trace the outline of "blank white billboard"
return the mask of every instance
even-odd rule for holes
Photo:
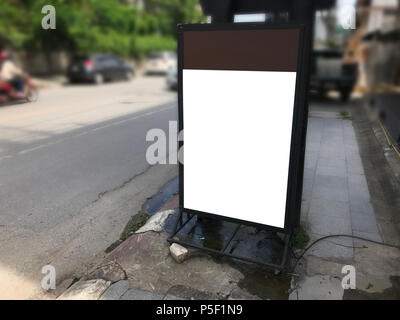
[[[183,69],[182,74],[183,117],[184,131],[184,164],[183,168],[184,186],[184,208],[252,222],[284,229],[287,188],[296,79],[296,72],[229,70],[205,70]]]

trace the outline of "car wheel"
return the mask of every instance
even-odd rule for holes
[[[340,92],[341,101],[343,102],[347,102],[349,99],[351,95],[351,90],[347,88],[343,88],[345,89],[341,89]]]
[[[98,73],[97,72],[94,76],[94,83],[98,85],[104,83],[104,78],[102,74]]]

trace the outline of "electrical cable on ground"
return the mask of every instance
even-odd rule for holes
[[[332,235],[328,235],[317,239],[305,248],[299,256],[296,256],[292,249],[292,252],[296,259],[295,263],[293,267],[293,272],[296,267],[299,261],[302,259],[306,252],[316,244],[321,241],[330,238],[336,237],[340,237],[351,238],[365,241],[384,246],[395,248],[400,250],[400,246],[392,244],[386,243],[381,242],[370,239],[357,236],[345,234],[336,234]]]

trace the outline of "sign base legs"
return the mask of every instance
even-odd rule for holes
[[[167,240],[170,243],[177,243],[181,245],[190,247],[216,254],[224,256],[266,266],[273,269],[278,273],[284,271],[287,261],[287,257],[289,249],[291,234],[285,232],[283,254],[282,252],[281,262],[278,264],[271,263],[262,261],[258,261],[254,259],[229,253],[227,250],[242,225],[238,223],[229,239],[223,248],[220,250],[213,249],[198,245],[197,244],[177,239],[177,236],[182,229],[197,215],[185,213],[180,210],[179,214],[172,233]]]

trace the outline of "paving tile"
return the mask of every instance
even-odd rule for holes
[[[372,204],[368,200],[361,198],[350,197],[350,210],[353,212],[357,212],[361,213],[366,212],[370,214],[374,214],[374,210]]]
[[[309,119],[308,117],[308,127],[310,130],[312,129],[316,131],[322,131],[323,129],[323,123],[322,119],[310,117]]]
[[[304,179],[303,180],[303,188],[312,188],[314,184],[314,179],[312,178],[306,178]]]
[[[311,156],[306,154],[305,158],[305,162],[304,166],[305,168],[314,169],[316,168],[318,159],[318,156]]]
[[[347,140],[352,141],[356,141],[356,137],[354,129],[352,126],[343,126],[343,136],[347,138]]]
[[[347,138],[349,140],[356,139],[355,132],[352,126],[351,127],[347,126],[344,126],[343,128],[343,132],[344,138]]]
[[[356,137],[354,131],[352,132],[351,133],[350,129],[345,129],[343,133],[343,137],[345,145],[346,144],[352,144],[357,143]]]
[[[303,177],[304,181],[306,179],[308,179],[312,181],[314,180],[315,172],[315,168],[304,168],[304,172]]]
[[[343,131],[342,129],[330,128],[324,128],[323,132],[323,136],[322,137],[326,139],[336,139],[341,140],[341,143],[343,143]]]
[[[306,146],[306,153],[315,151],[319,151],[320,149],[320,142],[307,141]]]
[[[312,185],[308,186],[309,185],[303,185],[302,194],[302,200],[309,200],[307,201],[311,200],[311,196],[312,196],[313,189]]]
[[[346,188],[334,187],[328,187],[320,186],[317,188],[313,188],[312,196],[311,197],[312,199],[316,198],[317,199],[319,198],[329,200],[335,199],[336,201],[347,202],[349,201],[349,195],[347,187]]]
[[[300,219],[301,217],[301,222],[306,223],[308,222],[307,218],[310,207],[310,200],[303,200],[301,204],[301,214]]]
[[[307,141],[312,141],[316,142],[321,140],[322,138],[322,130],[321,130],[317,128],[308,127],[307,134],[306,139],[307,137]]]
[[[342,144],[343,142],[343,133],[342,129],[329,129],[325,130],[324,128],[322,135],[322,139],[323,141],[330,140],[336,140],[341,142]]]
[[[339,149],[343,147],[339,147],[338,145],[337,149],[333,148],[332,149],[326,148],[321,148],[320,153],[320,157],[328,158],[332,158],[337,159],[344,160],[346,159],[346,155],[344,151],[344,150]]]
[[[327,166],[323,166],[317,165],[316,174],[319,175],[337,176],[342,177],[346,177],[347,175],[347,171],[345,168],[331,167]]]
[[[320,148],[320,155],[325,154],[327,154],[327,157],[332,157],[343,156],[345,155],[345,151],[344,147],[343,142],[338,142],[334,143],[330,143],[322,144]]]
[[[333,238],[329,238],[318,242],[307,252],[306,256],[314,256],[326,259],[332,259],[349,260],[354,257],[354,244],[352,238],[343,238],[335,237]],[[310,242],[314,241],[324,236],[325,235],[310,233]]]
[[[336,176],[328,175],[316,175],[314,181],[314,187],[317,188],[321,187],[336,188],[340,188],[347,189],[347,181],[345,177]]]
[[[353,164],[349,163],[347,166],[348,173],[351,174],[364,174],[364,170],[362,166],[361,164],[361,166],[358,164]]]
[[[349,219],[344,218],[335,216],[321,215],[316,215],[311,213],[310,210],[308,217],[309,227],[311,232],[323,235],[340,234],[351,234],[352,230],[351,227],[351,223]]]
[[[346,163],[350,166],[356,166],[363,167],[362,161],[360,156],[356,154],[351,153],[347,153],[349,154],[346,154]]]
[[[319,157],[318,162],[318,166],[325,167],[332,167],[336,168],[341,171],[345,171],[346,169],[346,161],[345,159],[329,158]]]
[[[352,187],[361,188],[365,189],[366,187],[368,190],[368,186],[367,181],[365,175],[361,174],[349,174],[348,177],[348,183],[350,188]]]
[[[312,215],[330,216],[348,220],[350,224],[350,212],[349,203],[334,200],[330,199],[329,200],[325,199],[320,199],[312,198],[310,204],[309,214]]]
[[[375,217],[373,212],[363,211],[365,212],[360,212],[350,211],[351,215],[351,220],[352,230],[378,234],[378,230]]]
[[[328,133],[332,135],[332,136],[336,136],[340,135],[343,136],[343,128],[334,124],[325,124],[323,131],[324,133]]]
[[[323,133],[322,128],[321,128],[317,126],[308,126],[306,138],[307,138],[307,142],[309,140],[320,141],[322,138]]]
[[[348,157],[355,157],[359,156],[359,150],[357,145],[351,145],[353,144],[347,145],[345,143],[344,148],[344,152],[347,158]]]
[[[369,191],[367,186],[355,185],[354,184],[352,185],[349,184],[349,193],[350,201],[355,200],[365,201],[369,202],[370,200],[370,196]]]
[[[321,140],[321,145],[342,145],[344,144],[343,137],[344,136],[340,135],[333,136],[330,134],[328,134],[324,133]]]

